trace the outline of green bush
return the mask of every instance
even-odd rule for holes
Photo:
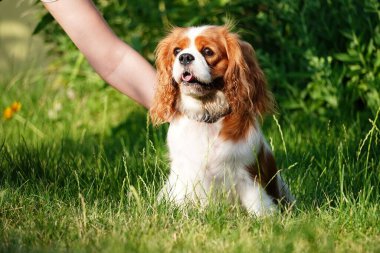
[[[179,26],[187,26],[205,24],[223,24],[232,19],[236,24],[235,30],[256,48],[259,59],[278,102],[281,110],[300,110],[311,115],[329,118],[358,111],[376,113],[380,105],[380,75],[379,71],[380,61],[380,5],[377,0],[306,0],[261,1],[255,0],[201,0],[197,1],[183,0],[170,1],[112,0],[94,0],[96,4],[115,33],[141,53],[150,61],[154,63],[154,49],[158,42],[172,25]],[[89,66],[81,64],[78,69],[78,54],[69,40],[57,25],[52,22],[52,18],[47,13],[42,19],[35,32],[44,31],[46,40],[55,44],[55,51],[62,56],[58,65],[63,77],[67,79],[85,78],[92,73],[87,70]],[[72,66],[77,66],[75,70]]]

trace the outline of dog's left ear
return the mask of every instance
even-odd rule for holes
[[[237,35],[229,32],[225,34],[228,59],[228,67],[224,77],[225,85],[225,92],[231,105],[232,112],[241,113],[253,112],[258,115],[273,112],[274,108],[274,103],[271,92],[267,88],[265,76],[257,61],[253,47],[248,43],[239,39]]]
[[[272,113],[274,110],[274,102],[272,94],[268,89],[266,79],[264,74],[258,63],[255,52],[252,46],[247,42],[239,40],[239,44],[242,52],[243,53],[243,57],[249,69],[247,74],[248,78],[248,82],[253,86],[252,91],[251,97],[253,104],[253,108],[255,112],[261,115],[268,113]]]

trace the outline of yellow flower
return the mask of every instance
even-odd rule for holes
[[[7,107],[3,112],[3,118],[7,120],[11,119],[13,115],[14,112],[11,107]]]
[[[21,108],[21,103],[17,101],[16,101],[12,103],[11,108],[13,112],[18,112]]]

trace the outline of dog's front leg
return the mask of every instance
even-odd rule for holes
[[[237,192],[239,196],[240,200],[242,204],[246,209],[249,213],[260,217],[272,214],[277,210],[277,206],[273,201],[272,197],[270,197],[262,186],[254,180],[250,179],[242,179],[237,185]]]
[[[207,203],[207,192],[206,185],[204,181],[204,176],[197,172],[194,167],[187,164],[178,164],[172,163],[171,171],[168,179],[163,188],[160,192],[158,198],[160,200],[165,199],[176,204],[180,206],[186,203],[191,202],[197,202],[203,205]]]

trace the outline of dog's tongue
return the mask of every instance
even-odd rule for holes
[[[186,72],[182,74],[182,80],[186,82],[189,82],[193,80],[194,78],[194,77],[191,73],[187,72]]]

